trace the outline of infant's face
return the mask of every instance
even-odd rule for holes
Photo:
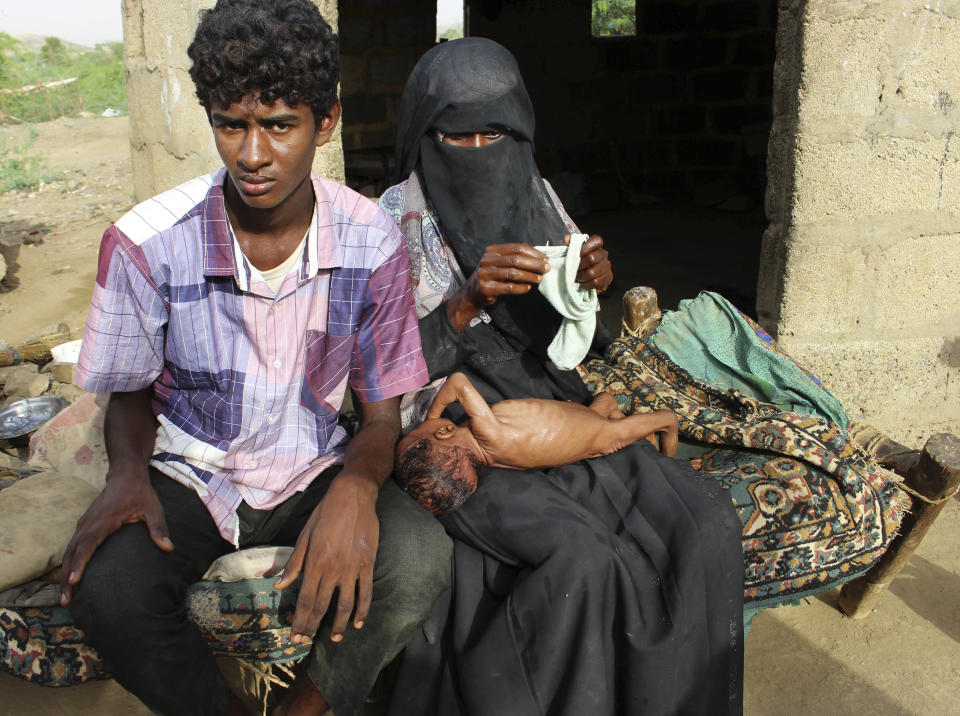
[[[420,439],[427,438],[449,446],[456,446],[464,448],[472,454],[476,454],[476,443],[472,438],[472,434],[468,428],[458,426],[447,418],[440,418],[427,420],[419,426],[411,431],[398,442],[396,453],[397,460],[408,449]]]

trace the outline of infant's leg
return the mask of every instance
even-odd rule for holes
[[[608,419],[613,420],[619,420],[625,417],[619,408],[616,399],[612,394],[605,392],[601,392],[596,395],[589,406],[591,410]]]
[[[678,443],[678,428],[676,415],[668,410],[658,410],[650,412],[632,415],[610,423],[610,429],[616,431],[619,439],[627,440],[626,445],[640,439],[647,439],[659,448],[662,453],[671,457],[676,454]]]

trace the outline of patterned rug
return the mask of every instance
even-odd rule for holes
[[[604,360],[593,360],[577,370],[593,393],[604,391],[614,394],[624,414],[667,408],[678,415],[681,437],[718,447],[703,456],[701,469],[729,491],[743,525],[742,542],[746,567],[745,602],[753,606],[770,606],[835,587],[865,571],[876,561],[898,529],[904,506],[900,491],[867,454],[836,425],[819,418],[781,411],[776,405],[755,400],[733,390],[722,391],[693,378],[660,351],[637,338],[627,337],[613,341]]]
[[[269,678],[270,666],[299,660],[310,652],[311,644],[294,644],[290,638],[290,625],[300,584],[299,580],[283,591],[273,589],[274,577],[248,578],[232,582],[201,581],[190,586],[186,597],[189,618],[198,624],[214,655],[240,658],[253,664]],[[31,682],[46,686],[69,686],[109,676],[96,650],[86,643],[83,631],[74,625],[68,609],[50,604],[40,606],[0,605],[0,669]],[[52,589],[54,600],[59,594],[59,589]]]

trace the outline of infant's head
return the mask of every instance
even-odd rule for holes
[[[483,463],[466,439],[469,433],[469,428],[457,426],[447,419],[427,420],[398,442],[395,478],[399,485],[426,509],[437,516],[451,512],[461,507],[477,488],[478,472]]]

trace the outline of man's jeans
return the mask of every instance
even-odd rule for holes
[[[106,540],[94,554],[74,592],[69,610],[118,682],[141,699],[154,712],[173,715],[226,713],[228,688],[197,626],[187,619],[185,601],[186,587],[200,579],[214,559],[234,549],[220,536],[209,513],[195,492],[151,468],[151,481],[162,505],[174,551],[163,552],[154,545],[143,522],[125,525]],[[317,632],[307,672],[338,716],[358,714],[380,670],[403,648],[448,583],[451,542],[435,519],[388,479],[381,490],[376,507],[380,528],[371,610],[361,631],[348,627],[340,643],[329,641],[335,603],[331,604]],[[270,511],[254,510],[243,504],[238,511],[241,548],[264,544],[293,546],[313,509],[325,493],[338,469],[333,467],[316,478],[307,489]]]

